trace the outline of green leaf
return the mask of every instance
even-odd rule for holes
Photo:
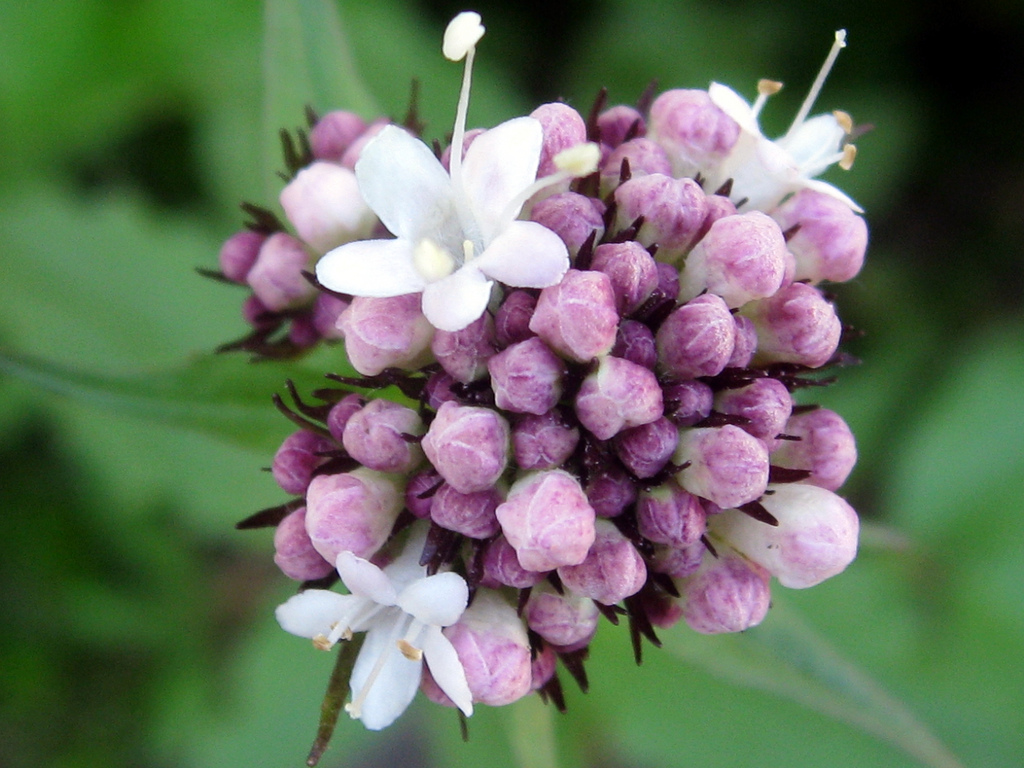
[[[864,672],[842,656],[804,620],[797,610],[774,596],[772,610],[764,623],[742,634],[708,637],[689,632],[665,633],[664,648],[673,655],[739,685],[769,692],[850,725],[897,747],[927,766],[935,768],[959,768],[963,765],[908,708],[885,691]]]
[[[329,0],[267,0],[265,4],[264,71],[264,169],[268,185],[268,199],[275,198],[281,182],[268,174],[281,165],[279,130],[297,125],[302,121],[305,108],[309,106],[321,113],[331,109],[349,109],[370,119],[380,112],[358,73],[336,5]]]

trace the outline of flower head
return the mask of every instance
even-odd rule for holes
[[[420,683],[424,659],[441,690],[467,715],[472,714],[472,700],[464,671],[451,643],[440,630],[455,623],[466,608],[469,593],[465,580],[456,573],[439,573],[428,577],[419,562],[426,535],[422,530],[413,535],[398,558],[383,569],[347,551],[337,557],[337,570],[350,594],[342,595],[329,590],[309,589],[289,599],[276,610],[278,621],[287,632],[312,639],[316,647],[326,650],[357,632],[366,632],[366,639],[358,655],[350,681],[352,700],[345,709],[373,731],[387,727],[408,707]]]

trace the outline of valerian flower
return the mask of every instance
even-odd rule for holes
[[[751,210],[770,210],[790,194],[807,187],[839,199],[858,212],[863,211],[854,201],[833,185],[814,178],[836,163],[845,169],[851,168],[855,155],[855,146],[843,142],[852,130],[852,121],[846,113],[838,112],[807,118],[814,102],[839,52],[845,45],[846,31],[840,30],[827,58],[793,122],[785,135],[774,141],[763,136],[758,123],[758,116],[767,98],[782,87],[781,83],[762,79],[758,86],[758,99],[751,106],[730,87],[713,82],[708,90],[712,102],[740,125],[740,136],[728,157],[710,174],[708,188],[712,189],[732,178],[733,197],[746,198],[745,208]]]
[[[353,699],[345,709],[371,730],[381,730],[396,720],[411,702],[420,683],[424,659],[435,682],[466,715],[472,714],[472,701],[465,673],[451,642],[440,631],[456,622],[463,613],[469,600],[466,581],[456,573],[446,572],[428,576],[419,561],[426,535],[422,531],[412,536],[399,557],[383,569],[347,551],[337,557],[337,570],[350,594],[344,595],[328,590],[310,589],[296,595],[277,608],[276,617],[283,628],[294,635],[311,638],[316,647],[325,650],[359,632],[367,632],[349,681]]]
[[[543,140],[541,124],[530,116],[512,119],[480,135],[463,151],[473,47],[483,33],[478,14],[464,13],[456,17],[446,31],[444,53],[454,61],[466,57],[466,69],[450,155],[449,173],[426,144],[395,125],[386,127],[367,145],[354,169],[362,196],[395,238],[352,242],[328,253],[317,265],[317,279],[329,289],[358,296],[385,297],[422,292],[422,312],[435,327],[447,331],[461,330],[480,317],[490,301],[493,280],[509,286],[541,288],[556,284],[570,266],[567,248],[559,237],[539,223],[516,220],[525,202],[551,179],[535,182]],[[565,171],[555,176],[571,179],[577,172]]]

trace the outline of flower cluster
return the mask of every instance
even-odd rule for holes
[[[852,122],[843,113],[806,117],[843,40],[842,33],[792,129],[778,141],[762,136],[756,116],[777,83],[762,82],[753,107],[721,84],[706,90],[669,90],[639,109],[597,103],[588,118],[557,102],[483,132],[464,130],[472,59],[483,30],[478,15],[464,12],[448,26],[444,54],[467,65],[451,147],[435,153],[407,128],[333,112],[315,124],[310,135],[311,161],[286,187],[280,200],[296,235],[243,232],[224,246],[222,272],[251,286],[261,311],[292,312],[292,338],[308,322],[309,338],[342,338],[355,376],[329,375],[336,384],[282,406],[302,428],[286,439],[272,462],[275,480],[295,500],[243,522],[243,527],[276,523],[276,563],[306,589],[277,609],[281,626],[325,649],[360,632],[368,633],[350,680],[349,712],[373,729],[391,724],[419,690],[469,716],[474,704],[505,705],[535,691],[563,707],[557,661],[585,688],[584,660],[600,619],[629,622],[638,661],[641,641],[681,621],[700,633],[738,632],[760,623],[769,608],[771,578],[792,589],[812,586],[842,571],[856,555],[859,519],[837,492],[857,460],[854,438],[839,414],[793,401],[794,390],[824,383],[817,371],[840,362],[841,322],[822,284],[850,280],[861,268],[868,234],[855,202],[815,176],[832,164],[850,165]],[[319,292],[302,276],[314,261]],[[340,577],[350,595],[323,589]]]

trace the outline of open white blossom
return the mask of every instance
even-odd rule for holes
[[[560,237],[538,223],[516,220],[523,205],[542,183],[536,180],[543,138],[540,122],[528,117],[512,119],[476,137],[462,157],[473,53],[472,35],[458,34],[458,54],[465,48],[466,67],[450,154],[450,172],[446,171],[427,145],[396,126],[385,127],[365,148],[354,169],[361,194],[395,238],[352,242],[329,252],[317,265],[317,279],[329,289],[357,296],[387,297],[422,291],[422,312],[440,330],[457,331],[475,321],[486,310],[494,280],[510,286],[540,288],[557,284],[569,267],[568,252]]]
[[[426,569],[417,563],[425,541],[425,529],[411,536],[400,556],[383,569],[349,552],[342,552],[337,559],[338,573],[351,594],[344,595],[328,590],[310,589],[296,595],[277,608],[276,615],[281,626],[290,633],[312,639],[315,647],[326,650],[357,632],[366,632],[366,638],[355,663],[350,681],[352,699],[345,709],[371,730],[381,730],[395,721],[410,704],[420,683],[424,659],[436,683],[467,716],[473,714],[472,699],[464,669],[451,642],[442,634],[442,628],[456,623],[468,603],[468,588],[462,576],[449,572],[426,576]]]
[[[732,198],[746,198],[745,209],[770,210],[787,196],[804,188],[810,188],[839,199],[858,212],[863,211],[854,201],[833,185],[814,179],[835,162],[845,169],[851,167],[855,154],[854,145],[843,143],[853,126],[849,116],[841,112],[819,115],[808,119],[809,112],[839,52],[845,45],[845,30],[836,31],[835,43],[790,128],[784,136],[774,141],[763,136],[758,123],[758,116],[767,98],[781,89],[781,83],[761,80],[758,99],[751,105],[726,85],[712,83],[708,91],[711,101],[739,124],[741,131],[739,139],[727,158],[708,174],[707,189],[716,189],[729,178],[733,179]]]

